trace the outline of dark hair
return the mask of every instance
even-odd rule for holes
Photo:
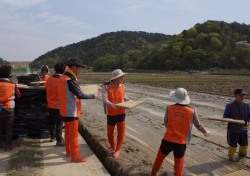
[[[0,78],[8,78],[12,76],[10,76],[12,68],[10,65],[9,65],[1,65],[0,68]]]
[[[63,63],[56,63],[54,67],[55,71],[55,72],[60,74],[64,73],[65,69],[66,69],[66,65]]]
[[[79,67],[86,68],[87,66],[82,64],[80,60],[76,59],[70,59],[64,63],[70,68],[74,66]]]
[[[239,94],[243,95],[247,95],[246,91],[245,90],[241,88],[238,88],[234,90],[234,95],[239,95]]]
[[[49,69],[47,65],[42,65],[41,67],[41,71],[46,70],[48,73]]]

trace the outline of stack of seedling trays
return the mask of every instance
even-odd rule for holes
[[[16,99],[15,114],[13,130],[14,137],[19,138],[27,137],[36,138],[45,138],[49,137],[48,126],[48,115],[47,106],[46,95],[46,91],[45,87],[35,86],[29,86],[25,87],[19,87],[19,89],[21,93],[21,97],[20,99]],[[28,84],[33,81],[35,80],[33,79],[28,78],[29,82]],[[24,82],[20,82],[18,83],[22,83]]]
[[[19,85],[20,84],[30,85],[31,82],[38,81],[39,79],[39,75],[37,74],[25,74],[17,77]]]

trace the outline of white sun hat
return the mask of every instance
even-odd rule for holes
[[[113,71],[112,74],[112,78],[109,80],[114,80],[127,74],[128,73],[124,73],[121,69],[117,69]]]
[[[169,99],[179,104],[186,105],[190,104],[190,99],[187,92],[184,88],[178,88],[174,91],[170,91],[170,95]]]

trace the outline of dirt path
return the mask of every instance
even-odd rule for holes
[[[133,99],[140,99],[144,100],[144,104],[128,111],[126,119],[126,137],[121,156],[129,160],[137,169],[136,173],[149,173],[152,167],[152,164],[156,156],[160,143],[165,131],[165,128],[163,124],[163,118],[166,106],[174,103],[167,99],[170,90],[148,86],[131,84],[126,85],[128,96]],[[214,117],[222,117],[225,104],[233,100],[232,98],[223,96],[207,94],[203,93],[189,92],[192,102],[191,107],[196,108],[204,125],[211,131],[211,137],[206,141],[198,137],[193,137],[192,140],[191,145],[188,145],[185,157],[185,175],[224,175],[244,169],[244,168],[249,169],[250,163],[249,159],[242,160],[238,163],[231,163],[227,161],[226,136],[226,124],[206,120],[205,117],[211,116]],[[106,118],[103,112],[102,102],[95,100],[87,100],[82,102],[84,103],[83,109],[86,125],[91,128],[91,132],[95,134],[101,141],[103,145],[107,145],[106,134]],[[171,153],[164,162],[162,170],[173,174],[173,156]],[[192,134],[203,137],[195,128]],[[212,144],[209,140],[219,143],[225,146],[225,147]],[[132,171],[131,174],[137,174]],[[250,153],[250,148],[248,152]]]

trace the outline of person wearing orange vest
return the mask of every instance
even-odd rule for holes
[[[166,132],[164,137],[162,140],[161,145],[158,151],[158,153],[153,166],[151,175],[156,176],[161,166],[163,161],[168,154],[173,151],[174,157],[174,176],[182,176],[183,172],[184,160],[184,156],[186,148],[186,144],[190,142],[192,136],[191,132],[193,124],[196,128],[206,136],[210,136],[209,131],[204,128],[201,124],[198,117],[196,110],[186,105],[190,104],[190,99],[187,92],[184,88],[178,88],[174,91],[170,91],[170,100],[174,101],[177,104],[167,106],[167,107],[164,119],[164,123],[166,127]]]
[[[87,159],[83,157],[80,157],[80,152],[78,144],[78,120],[81,115],[81,99],[94,99],[99,94],[84,94],[81,90],[77,77],[80,73],[82,68],[83,69],[87,67],[81,64],[81,62],[75,59],[71,59],[65,63],[68,67],[64,74],[60,78],[59,83],[58,92],[60,107],[60,114],[65,124],[65,135],[64,139],[66,152],[66,157],[71,157],[71,162],[85,162]]]
[[[48,75],[49,71],[49,67],[46,65],[42,65],[41,67],[41,71],[39,77],[39,81],[47,81],[50,76]],[[40,85],[45,86],[46,86],[46,83]]]
[[[63,121],[60,115],[59,108],[58,88],[59,84],[59,80],[61,76],[61,74],[63,74],[66,68],[65,64],[63,63],[56,63],[54,67],[55,71],[55,73],[53,76],[49,77],[46,83],[46,95],[48,104],[49,120],[49,125],[51,142],[52,142],[56,139],[57,142],[56,143],[57,146],[64,146],[64,140],[62,136]]]
[[[124,140],[125,134],[125,119],[126,113],[125,108],[119,108],[114,105],[125,101],[128,101],[129,99],[126,94],[125,87],[123,83],[124,75],[127,73],[123,73],[121,69],[117,69],[112,72],[112,77],[110,81],[102,86],[102,95],[104,107],[104,111],[107,116],[107,133],[108,139],[110,146],[107,150],[109,152],[114,152],[113,156],[115,157],[119,156],[122,145]],[[114,137],[114,131],[116,124],[117,126],[117,130],[118,134],[117,139],[117,146]]]
[[[20,98],[21,95],[16,84],[15,84],[8,78],[12,77],[10,76],[11,72],[11,66],[9,65],[1,65],[0,68],[0,148],[4,148],[4,150],[13,149],[14,145],[12,142],[12,133],[13,129],[14,113],[15,103],[14,99],[16,98]]]

